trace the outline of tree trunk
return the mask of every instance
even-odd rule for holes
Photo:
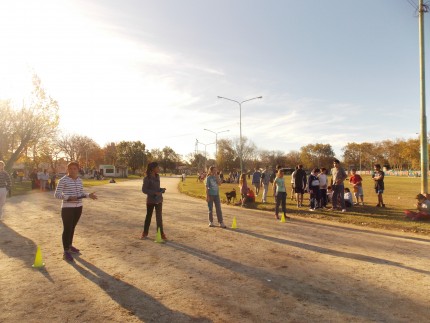
[[[7,162],[6,163],[5,168],[7,171],[11,171],[15,162],[16,162],[23,151],[24,149],[27,145],[29,141],[27,138],[24,138],[21,143],[20,145],[11,156]]]

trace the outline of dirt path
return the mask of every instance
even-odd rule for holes
[[[168,188],[165,198],[164,213],[165,230],[170,240],[165,244],[154,243],[155,220],[151,227],[150,240],[139,241],[145,210],[145,199],[140,191],[141,181],[131,181],[103,186],[97,189],[100,199],[96,201],[85,200],[84,213],[77,228],[75,243],[83,252],[73,266],[62,260],[60,202],[47,193],[14,197],[7,200],[5,220],[0,226],[0,322],[294,322],[372,322],[428,322],[430,315],[430,239],[425,237],[351,227],[320,221],[294,218],[287,223],[278,222],[266,212],[223,206],[226,225],[231,226],[233,216],[237,217],[238,229],[207,228],[206,203],[177,193],[177,179],[162,178],[162,185]],[[46,268],[42,270],[32,269],[37,244],[41,247]]]

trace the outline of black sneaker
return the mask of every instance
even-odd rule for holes
[[[63,255],[63,259],[69,262],[74,262],[74,258],[72,256],[70,252],[66,251],[65,251]]]
[[[80,250],[72,246],[71,246],[69,250],[70,253],[79,254],[80,252]]]

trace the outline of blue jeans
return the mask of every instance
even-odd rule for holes
[[[209,198],[208,205],[208,210],[209,210],[208,214],[209,218],[209,222],[213,222],[213,204],[215,204],[216,213],[219,224],[223,222],[223,218],[221,208],[221,204],[219,195],[208,195],[208,200]]]
[[[332,186],[333,190],[332,203],[333,208],[337,208],[338,199],[340,199],[341,207],[343,209],[345,209],[344,192],[344,185],[342,184],[338,185],[334,185]]]

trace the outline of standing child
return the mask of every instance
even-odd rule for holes
[[[327,172],[326,168],[321,168],[321,171],[319,175],[318,175],[320,191],[320,207],[323,208],[327,207],[327,199],[328,201],[327,194],[328,183],[327,178]]]
[[[349,188],[345,188],[344,191],[344,196],[345,206],[348,207],[352,207],[353,205],[353,198]]]
[[[279,207],[282,203],[282,210],[284,214],[285,218],[289,218],[286,214],[286,197],[287,199],[286,187],[284,178],[284,174],[282,170],[278,170],[276,177],[274,180],[273,184],[274,194],[276,197],[275,218],[279,220]]]
[[[246,174],[242,173],[244,174],[241,174],[239,182],[239,186],[241,195],[241,205],[244,206],[245,206],[246,202],[246,197],[248,190],[247,182],[246,178]]]
[[[264,187],[263,188],[262,201],[262,203],[266,203],[267,201],[267,196],[269,188],[270,179],[271,173],[267,165],[261,175],[260,186]]]
[[[384,177],[385,175],[381,168],[380,164],[375,164],[374,167],[374,173],[372,176],[373,181],[374,179],[374,183],[375,191],[378,196],[378,203],[375,207],[385,207],[385,205],[383,202],[383,197],[382,195],[384,191]]]
[[[356,205],[359,205],[359,197],[362,205],[364,205],[364,197],[362,185],[362,179],[360,175],[356,174],[356,169],[352,169],[351,171],[351,175],[349,181],[353,186],[354,195],[356,200]]]
[[[84,192],[81,178],[79,176],[79,166],[78,162],[72,161],[67,166],[67,175],[63,176],[59,181],[55,193],[55,197],[62,200],[61,214],[63,225],[63,229],[62,240],[64,252],[63,259],[70,262],[74,261],[71,253],[78,253],[81,251],[73,246],[73,240],[75,228],[81,216],[83,208],[82,199],[88,197],[92,199],[97,199],[96,193],[91,193],[89,194]]]
[[[146,239],[148,235],[150,225],[154,208],[156,212],[156,217],[157,233],[159,228],[160,230],[162,240],[167,240],[166,236],[163,229],[162,216],[162,207],[164,188],[160,188],[160,183],[159,168],[158,163],[154,162],[150,162],[147,167],[146,174],[143,181],[142,192],[148,196],[146,201],[147,207],[147,212],[144,225],[144,229],[142,234],[141,239]]]
[[[319,168],[314,168],[309,176],[308,181],[308,187],[310,195],[310,207],[309,211],[315,211],[315,209],[319,207],[320,193],[320,184],[318,176],[320,172]]]
[[[219,185],[221,185],[221,179],[217,174],[215,166],[210,166],[208,174],[205,181],[206,191],[206,200],[208,204],[209,227],[215,227],[213,220],[213,204],[215,204],[216,213],[220,228],[227,228],[223,222],[223,218],[221,208],[221,204],[219,194]]]

